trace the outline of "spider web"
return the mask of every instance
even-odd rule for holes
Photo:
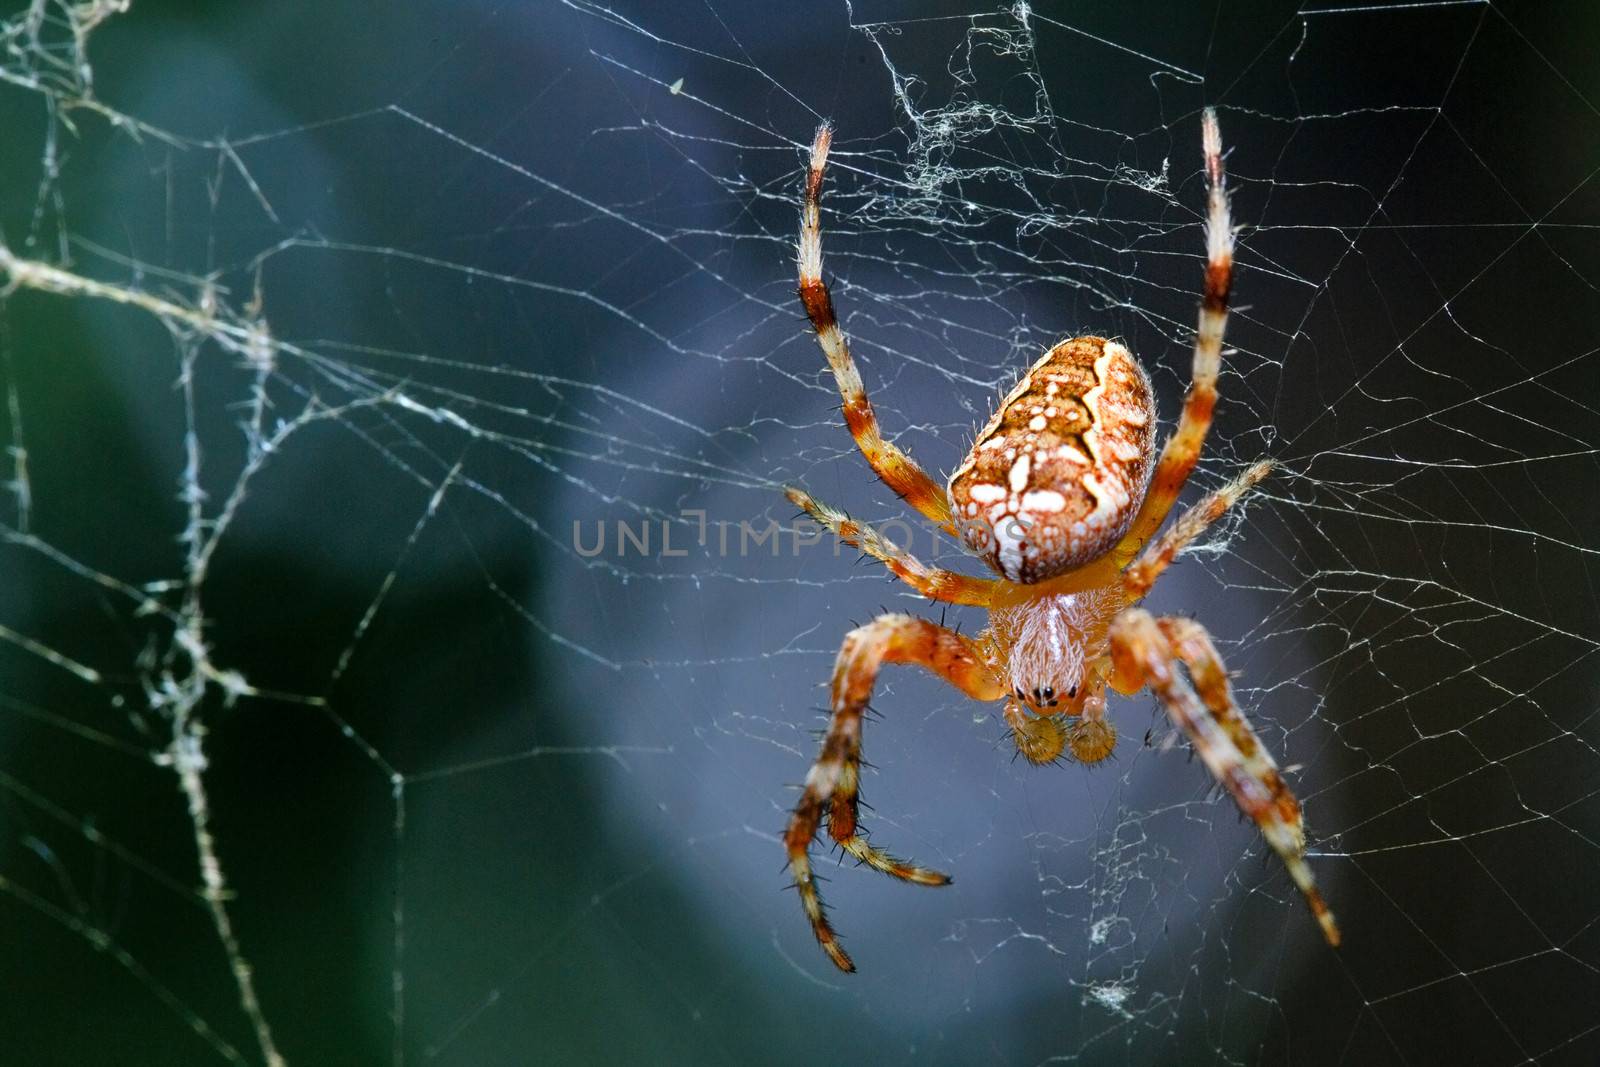
[[[326,5],[294,11],[36,0],[0,20],[0,439],[7,447],[0,538],[0,894],[8,1055],[29,1063],[757,1061],[1196,1063],[1591,1063],[1600,1053],[1596,529],[1597,159],[1596,14],[1585,5],[1503,3],[1120,5],[606,3]],[[824,209],[825,269],[886,430],[931,468],[950,470],[998,395],[1045,345],[1078,332],[1120,336],[1151,369],[1169,425],[1185,385],[1200,268],[1199,108],[1219,108],[1241,241],[1221,407],[1190,496],[1269,456],[1275,475],[1161,581],[1150,605],[1203,620],[1235,673],[1238,696],[1306,807],[1313,867],[1347,937],[1329,951],[1281,868],[1145,695],[1112,703],[1122,741],[1107,765],[1040,770],[1015,762],[996,714],[911,671],[885,673],[866,738],[873,840],[956,875],[939,893],[828,865],[827,897],[862,974],[833,973],[784,887],[776,835],[812,755],[829,664],[849,621],[929,606],[793,522],[780,487],[796,482],[946,564],[969,569],[874,482],[839,424],[836,394],[792,292],[802,152],[821,116],[838,126]]]

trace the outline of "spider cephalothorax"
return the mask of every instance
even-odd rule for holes
[[[1065,340],[1044,354],[1005,399],[944,487],[882,435],[821,277],[820,194],[832,133],[826,123],[816,132],[805,187],[799,250],[800,295],[840,389],[845,422],[874,471],[915,509],[966,544],[999,576],[988,580],[928,567],[869,528],[792,487],[788,498],[845,541],[859,547],[931,600],[988,608],[990,624],[974,639],[910,615],[886,614],[847,634],[832,673],[830,725],[784,835],[790,869],[819,943],[842,970],[855,969],[824,914],[808,850],[825,815],[830,835],[847,853],[880,871],[920,884],[947,885],[949,876],[896,859],[865,840],[858,827],[861,720],[883,662],[909,662],[929,668],[976,700],[1004,701],[1002,714],[1022,755],[1041,764],[1067,753],[1088,764],[1109,756],[1117,733],[1106,717],[1106,688],[1125,695],[1150,687],[1206,765],[1283,861],[1332,945],[1340,935],[1304,858],[1304,835],[1298,803],[1234,700],[1225,669],[1205,630],[1191,619],[1154,617],[1136,606],[1180,551],[1269,472],[1270,463],[1258,463],[1190,508],[1156,538],[1200,454],[1214,408],[1231,276],[1233,246],[1216,118],[1208,109],[1202,126],[1208,191],[1207,261],[1190,387],[1178,426],[1157,453],[1155,400],[1146,373],[1125,346],[1097,336]]]

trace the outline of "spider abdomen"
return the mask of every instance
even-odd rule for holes
[[[1125,346],[1099,337],[1083,337],[1061,342],[1040,358],[1002,403],[948,483],[956,523],[966,544],[1007,580],[1027,584],[1054,577],[1105,554],[1127,530],[1144,497],[1154,465],[1156,418],[1153,392],[1145,372]]]

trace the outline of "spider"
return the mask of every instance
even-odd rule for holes
[[[791,486],[786,496],[822,526],[877,560],[921,594],[935,601],[988,608],[990,624],[973,639],[911,614],[886,613],[846,634],[831,676],[831,720],[783,836],[788,867],[818,943],[842,972],[855,970],[825,911],[808,852],[825,815],[831,839],[861,863],[905,881],[928,886],[949,885],[950,876],[897,858],[864,838],[859,821],[862,720],[882,664],[898,662],[925,666],[975,701],[1005,701],[1002,714],[1021,756],[1041,765],[1064,755],[1092,765],[1112,754],[1117,730],[1107,718],[1106,690],[1129,696],[1147,686],[1286,866],[1330,945],[1338,946],[1340,933],[1307,865],[1300,805],[1233,698],[1226,669],[1204,627],[1186,618],[1154,616],[1137,606],[1178,553],[1269,473],[1271,461],[1257,463],[1186,511],[1160,537],[1155,537],[1195,466],[1212,419],[1232,274],[1233,240],[1216,113],[1205,110],[1202,137],[1208,192],[1205,269],[1190,384],[1177,428],[1157,454],[1155,397],[1145,371],[1125,346],[1092,335],[1063,341],[1044,353],[1003,401],[945,487],[883,435],[837,319],[821,269],[820,194],[833,131],[827,122],[817,129],[806,174],[798,251],[799,295],[842,395],[844,422],[873,471],[908,504],[983,560],[998,577],[980,578],[929,567],[870,528]]]

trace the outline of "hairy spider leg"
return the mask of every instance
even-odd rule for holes
[[[1160,576],[1186,546],[1218,519],[1255,485],[1269,474],[1273,466],[1272,461],[1262,461],[1253,465],[1231,482],[1201,500],[1186,511],[1123,572],[1122,584],[1130,603],[1136,603],[1146,595]]]
[[[806,179],[798,253],[799,294],[838,385],[843,402],[843,419],[862,453],[878,477],[911,506],[949,533],[955,533],[947,491],[897,446],[883,438],[878,420],[835,314],[831,296],[821,272],[820,194],[832,133],[831,125],[823,123],[816,132]]]
[[[1196,464],[1209,429],[1217,397],[1216,382],[1219,373],[1232,277],[1234,240],[1225,183],[1220,132],[1214,110],[1206,108],[1203,121],[1203,145],[1208,186],[1206,231],[1207,262],[1193,356],[1192,377],[1178,426],[1166,442],[1143,505],[1122,542],[1129,558],[1150,538],[1165,519]]]
[[[1156,619],[1143,609],[1131,608],[1118,615],[1111,629],[1111,650],[1118,688],[1139,682],[1153,690],[1174,722],[1182,729],[1213,776],[1228,789],[1241,811],[1250,817],[1289,871],[1331,946],[1340,944],[1340,932],[1304,857],[1305,841],[1300,805],[1281,776],[1277,766],[1234,701],[1224,665],[1203,626],[1191,620],[1171,617]],[[1174,669],[1179,662],[1187,669],[1192,688]]]
[[[858,829],[858,795],[861,760],[861,723],[882,663],[913,663],[929,669],[975,700],[995,701],[1006,693],[989,668],[980,644],[924,619],[900,614],[885,614],[847,634],[838,655],[831,682],[832,716],[818,757],[811,768],[784,835],[790,870],[817,941],[839,969],[852,973],[855,968],[826,916],[809,859],[809,848],[826,811],[830,836],[849,854],[877,870],[909,882],[937,886],[950,883],[947,875],[903,861],[867,843]]]
[[[934,600],[954,604],[976,606],[988,606],[997,582],[928,566],[887,539],[870,526],[852,519],[845,513],[820,502],[798,487],[786,487],[785,494],[791,502],[805,511],[812,519],[842,540],[885,564],[892,572],[922,595]]]

